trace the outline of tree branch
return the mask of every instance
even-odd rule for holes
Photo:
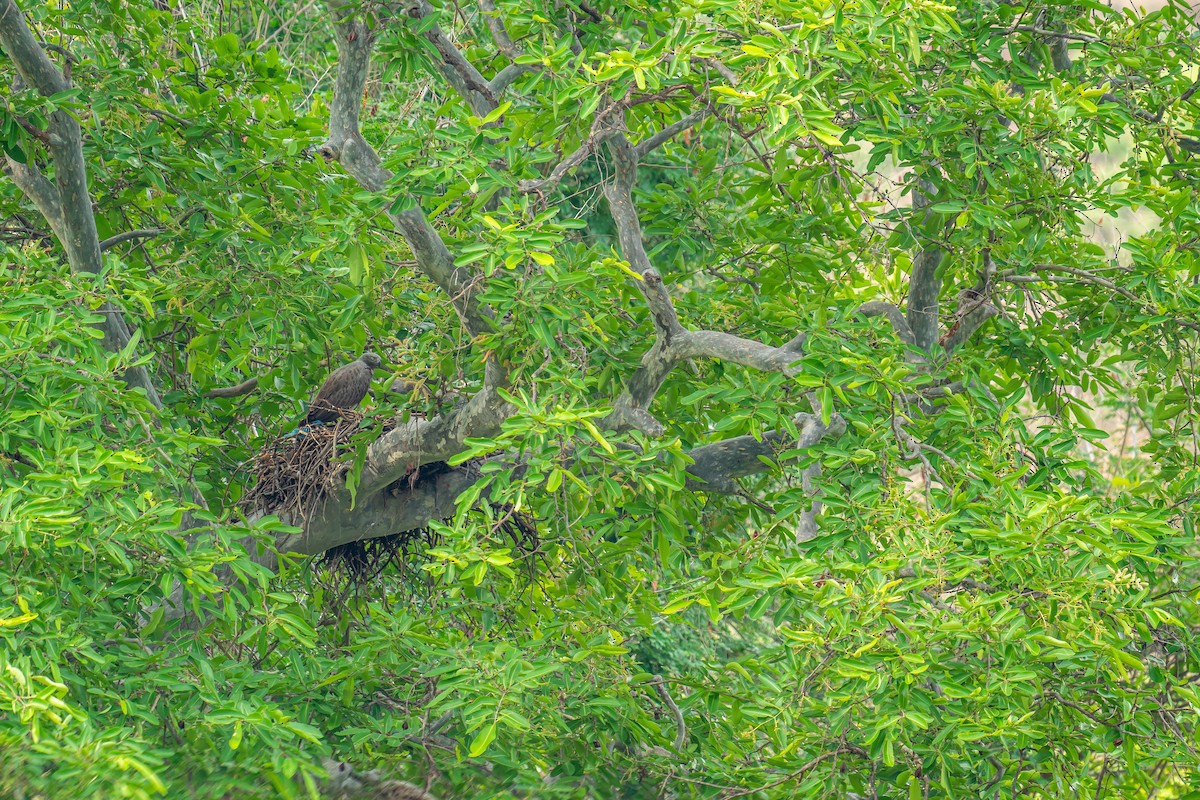
[[[436,23],[422,34],[438,51],[442,58],[439,68],[447,80],[451,83],[472,109],[473,113],[480,117],[486,116],[498,106],[498,101],[490,84],[459,50]],[[414,19],[423,19],[436,11],[426,0],[408,0],[408,15]]]
[[[706,107],[688,115],[638,143],[635,148],[635,154],[639,160],[678,134],[692,127],[704,119],[710,113]]]
[[[916,341],[914,334],[907,321],[904,314],[897,306],[881,301],[868,301],[860,306],[856,312],[867,318],[879,316],[887,317],[899,338],[906,344],[915,345]]]
[[[792,417],[799,432],[798,438],[793,439],[787,431],[778,430],[766,432],[759,438],[749,435],[729,439],[696,448],[689,453],[694,462],[688,469],[687,489],[730,495],[737,492],[736,479],[763,472],[769,468],[762,459],[778,463],[775,456],[784,450],[810,448],[829,435],[835,438],[845,433],[846,423],[840,415],[834,413],[828,426],[823,424],[819,415],[801,412]]]
[[[358,496],[372,495],[421,465],[445,460],[463,449],[465,438],[491,435],[514,409],[498,395],[507,378],[506,370],[491,356],[486,362],[483,386],[466,404],[450,412],[428,419],[415,419],[384,434],[369,446],[358,489]],[[374,38],[369,28],[358,16],[358,7],[349,0],[332,0],[330,7],[333,14],[339,55],[338,75],[330,111],[330,138],[319,150],[325,158],[338,161],[349,174],[370,191],[383,192],[393,177],[359,131],[359,112]],[[389,212],[389,217],[407,242],[420,269],[446,293],[468,332],[474,337],[492,331],[492,311],[479,305],[475,298],[481,278],[465,267],[456,267],[452,254],[414,200],[408,197],[409,209]],[[427,13],[433,9],[423,2],[417,10]]]
[[[710,357],[767,372],[778,371],[789,377],[794,376],[800,370],[795,364],[801,355],[781,347],[775,347],[719,331],[699,330],[684,332],[674,349],[682,359],[701,357]]]
[[[539,70],[538,65],[526,64],[510,64],[499,71],[489,83],[492,95],[498,98],[509,88],[514,81],[522,75]]]
[[[374,38],[370,27],[357,16],[358,4],[352,0],[333,0],[330,4],[334,19],[339,58],[334,97],[330,107],[330,136],[318,151],[328,160],[338,161],[346,171],[369,191],[384,192],[393,177],[374,150],[363,138],[359,129],[359,114]],[[440,236],[414,201],[410,200],[410,208],[396,212],[389,211],[389,216],[408,244],[420,268],[447,294],[468,331],[474,336],[491,330],[489,316],[475,301],[475,279],[467,268],[455,267],[453,257]]]
[[[204,394],[204,398],[232,398],[242,396],[251,393],[258,387],[258,377],[252,377],[234,386],[215,388],[210,390]]]
[[[921,243],[921,250],[914,259],[907,306],[907,322],[913,336],[913,343],[922,350],[928,351],[938,340],[938,325],[939,303],[942,281],[936,272],[943,256],[942,249],[931,242]],[[936,190],[929,181],[921,180],[913,190],[912,206],[914,215],[928,208],[933,202],[931,198]],[[923,223],[928,224],[929,212],[925,212]]]
[[[704,330],[694,331],[686,329],[679,321],[674,305],[659,273],[651,264],[645,251],[637,211],[632,198],[632,189],[637,180],[638,148],[630,143],[624,134],[614,133],[606,142],[615,167],[614,177],[604,185],[604,191],[617,231],[622,253],[642,279],[637,284],[651,313],[656,333],[655,343],[644,355],[639,366],[614,404],[613,410],[602,424],[617,431],[637,429],[653,436],[661,435],[664,428],[648,411],[649,404],[674,367],[684,360],[697,357],[712,357],[767,371],[781,371],[790,376],[797,372],[791,365],[801,357],[798,350],[804,341],[798,337],[781,349],[721,332]]]
[[[682,712],[671,696],[661,676],[656,676],[652,683],[659,697],[667,707],[671,714],[676,726],[676,735],[674,741],[674,750],[679,753],[687,743],[687,729]]]
[[[548,187],[555,185],[574,169],[595,153],[598,146],[624,130],[623,107],[620,103],[611,103],[600,111],[593,120],[588,136],[577,149],[564,158],[546,177],[539,179],[526,179],[518,182],[518,191],[522,193],[539,192]]]
[[[6,172],[38,207],[64,248],[72,271],[99,274],[103,267],[102,253],[92,209],[82,148],[82,134],[79,122],[67,110],[59,108],[49,116],[48,147],[54,166],[54,185],[35,168],[6,159]],[[21,12],[12,0],[0,0],[0,45],[12,60],[21,78],[45,97],[67,90],[70,86],[66,75],[55,66],[29,29]],[[105,349],[118,352],[129,343],[130,332],[119,309],[110,302],[102,308]],[[161,410],[162,403],[146,369],[138,365],[125,371],[125,382],[132,388],[142,388],[153,405]]]
[[[1039,36],[1091,43],[1097,43],[1106,42],[1102,38],[1085,34],[1081,34],[1062,31],[1051,30],[1025,25],[1017,25],[1012,30],[1030,33]]]
[[[1031,267],[1032,272],[1054,272],[1068,274],[1076,277],[1087,283],[1091,283],[1103,287],[1124,297],[1139,306],[1143,305],[1143,300],[1133,293],[1117,285],[1110,280],[1087,270],[1060,265],[1048,264],[1042,264]],[[1012,282],[1019,282],[1020,278],[1033,276],[1019,276],[1014,268],[997,274],[996,280]]]
[[[114,235],[100,242],[100,249],[102,252],[127,241],[154,237],[164,232],[165,229],[157,228],[145,229],[133,230]]]
[[[516,46],[508,33],[494,0],[479,0],[479,5],[486,24],[499,51],[509,59],[514,59],[522,53]]]

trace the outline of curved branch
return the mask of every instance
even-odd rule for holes
[[[510,64],[499,71],[488,84],[493,96],[498,98],[509,88],[514,81],[522,75],[539,70],[539,66],[530,64]]]
[[[427,420],[413,420],[386,433],[368,448],[357,496],[372,495],[419,466],[445,460],[463,449],[466,438],[490,435],[514,409],[498,395],[507,378],[506,370],[491,356],[486,362],[483,387],[462,407]],[[319,149],[324,158],[336,161],[368,191],[383,192],[394,177],[359,131],[359,114],[374,38],[369,26],[359,17],[358,5],[351,0],[331,0],[339,56],[338,74],[331,106],[329,139]],[[475,300],[481,278],[465,267],[457,267],[446,244],[410,195],[400,198],[409,208],[388,211],[389,218],[408,243],[419,268],[446,293],[467,331],[474,337],[492,331],[492,312]],[[422,0],[411,13],[423,15],[433,10]]]
[[[242,396],[251,393],[258,387],[258,377],[252,377],[235,386],[215,388],[210,390],[204,394],[204,398],[232,398]]]
[[[435,47],[442,58],[439,68],[443,75],[456,89],[477,116],[485,116],[498,106],[498,101],[490,84],[459,50],[436,22],[422,34]],[[436,11],[426,0],[409,0],[408,15],[414,19],[424,19]]]
[[[680,339],[675,349],[680,358],[710,357],[767,372],[778,371],[789,377],[796,375],[800,370],[795,364],[801,355],[783,347],[775,347],[720,331],[700,330],[686,332]]]
[[[679,753],[687,743],[687,730],[684,718],[681,710],[671,696],[661,676],[656,676],[652,683],[658,696],[668,708],[676,725],[676,735],[674,741],[674,749]]]
[[[879,316],[886,316],[900,339],[906,344],[915,345],[916,341],[914,334],[907,321],[904,314],[897,306],[881,301],[868,301],[860,306],[856,312],[867,318]]]
[[[336,161],[365,188],[373,192],[383,192],[394,177],[383,165],[378,155],[362,136],[359,129],[359,115],[374,37],[371,29],[357,14],[358,4],[352,0],[335,0],[330,4],[333,13],[339,57],[334,97],[330,107],[329,139],[318,149],[324,158]],[[412,198],[404,197],[409,205],[407,209],[389,212],[389,217],[406,240],[421,270],[447,294],[468,331],[474,336],[490,330],[489,315],[475,302],[475,277],[464,267],[456,267],[449,249]]]
[[[304,522],[304,532],[285,536],[278,541],[279,552],[315,555],[340,544],[420,529],[433,521],[451,518],[456,511],[456,497],[481,478],[480,471],[461,468],[446,468],[426,477],[419,474],[415,480],[404,479],[385,484],[382,491],[363,491],[367,481],[366,468],[353,510],[348,497],[341,494],[331,498]],[[828,426],[822,424],[818,414],[800,413],[793,417],[799,432],[798,439],[785,431],[768,431],[758,440],[751,436],[742,436],[697,447],[688,453],[693,463],[688,469],[687,489],[714,494],[739,494],[738,479],[768,471],[773,464],[788,463],[778,461],[776,455],[785,450],[812,447],[824,438],[841,436],[847,425],[836,413]],[[257,561],[272,569],[276,568],[277,558],[273,550],[256,556]],[[506,455],[496,459],[511,464]]]
[[[103,266],[102,252],[92,208],[82,147],[82,132],[78,120],[61,107],[49,115],[48,147],[54,166],[54,184],[35,168],[6,159],[5,171],[38,207],[63,247],[72,271],[100,274]],[[22,79],[45,97],[67,90],[70,82],[64,73],[52,62],[27,26],[24,16],[12,0],[0,0],[0,45],[12,60]],[[130,341],[130,332],[118,307],[106,302],[102,310],[105,349],[119,353]],[[161,410],[162,402],[145,367],[135,366],[125,371],[125,382],[132,388],[142,388],[153,405]]]

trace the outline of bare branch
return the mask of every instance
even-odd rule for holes
[[[598,137],[589,136],[580,146],[561,161],[546,177],[539,179],[528,179],[519,181],[517,190],[521,193],[539,192],[546,188],[557,184],[569,173],[589,158],[595,151],[595,147],[612,133],[608,132]]]
[[[27,26],[22,13],[12,0],[0,0],[0,42],[14,64],[25,83],[33,87],[43,96],[49,97],[70,88],[66,77],[51,60]]]
[[[1149,123],[1156,124],[1161,123],[1161,115],[1157,115],[1135,106],[1124,99],[1111,92],[1104,92],[1099,99],[1103,102],[1115,103],[1122,106],[1137,118]]]
[[[518,182],[518,191],[522,193],[538,192],[550,186],[555,185],[574,169],[595,153],[598,146],[624,130],[623,107],[620,103],[611,103],[597,114],[593,120],[588,136],[577,149],[563,159],[545,178],[524,180]]]
[[[102,271],[103,259],[91,203],[82,148],[82,133],[78,120],[61,107],[50,114],[46,140],[54,166],[53,185],[34,166],[18,164],[8,157],[5,171],[38,207],[47,220],[66,253],[72,271],[98,274]],[[0,0],[0,45],[12,60],[22,79],[46,97],[69,89],[69,79],[49,58],[28,27],[23,15],[12,0]],[[119,309],[107,302],[102,309],[105,348],[119,352],[130,342],[130,332]],[[125,380],[129,386],[142,388],[152,404],[161,409],[162,403],[145,367],[137,366],[126,371]]]
[[[614,404],[613,412],[602,422],[609,428],[615,430],[639,429],[652,436],[662,435],[664,428],[647,410],[655,395],[672,370],[683,360],[699,357],[712,357],[767,371],[781,371],[792,376],[797,370],[791,365],[799,359],[803,338],[797,337],[781,349],[726,333],[706,330],[692,331],[682,326],[660,273],[651,265],[644,248],[637,211],[632,198],[632,187],[636,184],[637,148],[622,134],[611,135],[607,143],[615,168],[614,178],[604,185],[604,191],[618,233],[622,254],[642,278],[637,284],[651,313],[656,335],[654,344],[644,355],[639,366]]]
[[[894,305],[880,301],[868,301],[860,306],[857,313],[869,318],[879,316],[886,316],[900,339],[907,344],[916,345],[916,340],[903,312]]]
[[[670,125],[648,138],[638,143],[635,148],[635,154],[639,160],[678,134],[692,127],[704,119],[709,113],[708,109],[704,108],[690,114]]]
[[[373,40],[372,30],[356,15],[357,4],[349,0],[335,0],[330,4],[334,15],[339,62],[333,102],[330,107],[330,137],[318,150],[326,159],[338,161],[346,171],[369,191],[384,192],[394,175],[382,165],[379,156],[363,138],[359,129],[359,115]],[[410,201],[410,208],[388,214],[393,223],[405,238],[419,266],[449,297],[468,331],[474,336],[489,330],[488,315],[475,300],[476,282],[468,269],[455,266],[453,257],[440,236],[414,201]]]
[[[164,232],[165,229],[157,228],[145,229],[133,230],[121,233],[108,238],[100,242],[100,249],[102,252],[127,241],[154,237]]]
[[[479,0],[479,5],[486,24],[500,52],[510,59],[515,59],[521,52],[516,46],[509,35],[494,1],[495,0]]]
[[[1143,300],[1133,293],[1117,285],[1110,280],[1087,270],[1062,265],[1046,264],[1040,264],[1032,267],[1032,272],[1051,272],[1067,274],[1074,276],[1085,282],[1097,285],[1119,294],[1139,306],[1143,305]],[[1018,276],[1015,270],[1006,270],[997,274],[996,280],[1012,282],[1020,282],[1019,278],[1032,276]]]
[[[459,50],[438,25],[434,24],[422,35],[435,46],[442,58],[439,69],[465,100],[477,116],[483,117],[498,106],[498,102],[489,83]],[[408,15],[415,19],[423,19],[429,15],[435,13],[435,9],[425,0],[408,0]]]
[[[384,434],[369,446],[358,489],[358,495],[376,492],[423,465],[447,460],[463,450],[466,439],[490,436],[498,432],[503,421],[516,410],[501,397],[498,390],[503,387],[506,373],[493,359],[486,362],[484,385],[469,401],[453,411],[427,419],[414,419]]]
[[[816,518],[821,512],[822,503],[814,498],[811,509],[801,513],[795,535],[796,542],[800,543],[809,541],[819,534]],[[814,479],[821,475],[821,464],[818,460],[801,471],[801,487],[806,494],[810,496],[814,495]]]
[[[943,256],[942,249],[932,242],[922,242],[921,250],[914,259],[910,281],[907,314],[908,325],[913,335],[913,344],[927,352],[938,339],[938,323],[939,303],[942,281],[936,272]],[[931,197],[935,190],[934,185],[922,179],[913,191],[912,207],[915,215],[933,204]],[[929,211],[924,216],[928,221]]]
[[[524,74],[538,70],[538,66],[530,64],[510,64],[498,72],[489,83],[489,87],[493,96],[499,98],[517,78]]]
[[[1102,38],[1085,34],[1074,33],[1063,31],[1050,30],[1026,25],[1017,25],[1012,30],[1029,33],[1050,38],[1054,38],[1092,43],[1106,42]]]
[[[463,449],[465,438],[493,434],[513,409],[497,392],[504,386],[508,375],[493,357],[486,360],[483,386],[468,402],[453,411],[425,420],[413,420],[384,434],[369,447],[358,490],[359,497],[374,494],[420,465],[445,460]],[[369,26],[358,15],[357,5],[351,0],[331,0],[330,7],[333,15],[339,54],[338,76],[330,109],[330,137],[319,150],[325,158],[337,161],[369,191],[384,192],[393,176],[359,132],[359,112],[374,38]],[[481,278],[465,267],[457,267],[445,243],[412,197],[406,198],[409,208],[389,212],[390,219],[406,240],[420,269],[446,293],[468,332],[476,336],[492,331],[492,313],[475,300]],[[414,14],[427,14],[433,9],[422,0]]]
[[[38,168],[32,164],[22,164],[6,156],[4,171],[34,204],[50,226],[57,238],[62,242],[68,235],[61,202],[56,188],[49,182]]]
[[[303,533],[286,536],[278,541],[278,552],[314,555],[341,544],[413,530],[426,526],[431,521],[451,518],[455,514],[457,497],[480,478],[480,471],[461,468],[434,469],[434,474],[410,480],[403,473],[377,489],[369,482],[365,466],[354,509],[345,495],[334,496],[305,522]],[[799,431],[799,438],[793,438],[785,431],[768,431],[758,440],[751,436],[742,436],[694,448],[689,454],[694,463],[688,469],[687,489],[714,494],[737,494],[741,491],[736,479],[766,472],[782,450],[812,447],[824,438],[840,436],[845,430],[845,422],[835,413],[828,427],[822,424],[819,415],[800,413],[793,417]],[[258,555],[255,560],[272,569],[277,565],[274,550]],[[507,456],[498,456],[498,460],[511,465]],[[426,463],[443,460],[444,458],[426,458]],[[436,423],[444,428],[447,422]]]
[[[232,398],[242,396],[251,393],[258,387],[258,377],[252,377],[235,386],[215,388],[210,390],[204,394],[204,398]]]
[[[801,357],[796,352],[780,347],[775,347],[756,341],[717,331],[702,330],[684,332],[675,348],[681,358],[710,357],[764,371],[778,371],[790,377],[798,373],[799,369],[794,363]]]
[[[671,696],[661,676],[656,676],[651,683],[659,697],[668,708],[676,725],[676,734],[674,742],[674,748],[676,752],[681,751],[687,742],[687,730],[682,712]]]
[[[827,436],[837,437],[845,432],[846,424],[840,415],[834,414],[828,426],[823,424],[819,415],[801,412],[791,417],[799,430],[799,437],[794,439],[787,431],[777,430],[764,433],[760,438],[748,435],[725,440],[696,448],[689,454],[695,462],[689,467],[687,486],[691,490],[728,494],[737,492],[736,479],[766,471],[768,467],[762,459],[777,463],[777,454],[785,450],[810,448]]]
[[[730,86],[736,86],[739,81],[737,74],[724,64],[718,60],[713,58],[693,57],[692,62],[712,69],[724,78]]]

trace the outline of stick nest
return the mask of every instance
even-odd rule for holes
[[[252,468],[256,480],[237,505],[246,516],[259,512],[275,514],[280,517],[307,521],[313,509],[319,506],[334,489],[343,483],[349,459],[353,457],[355,448],[350,439],[362,431],[377,429],[380,434],[395,426],[391,420],[382,423],[346,409],[334,423],[305,425],[268,443],[253,459]]]

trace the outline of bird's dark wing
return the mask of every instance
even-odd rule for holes
[[[370,389],[371,371],[362,361],[356,361],[339,368],[328,376],[313,399],[307,418],[307,422],[330,422],[340,418],[337,409],[351,409],[357,407]]]

